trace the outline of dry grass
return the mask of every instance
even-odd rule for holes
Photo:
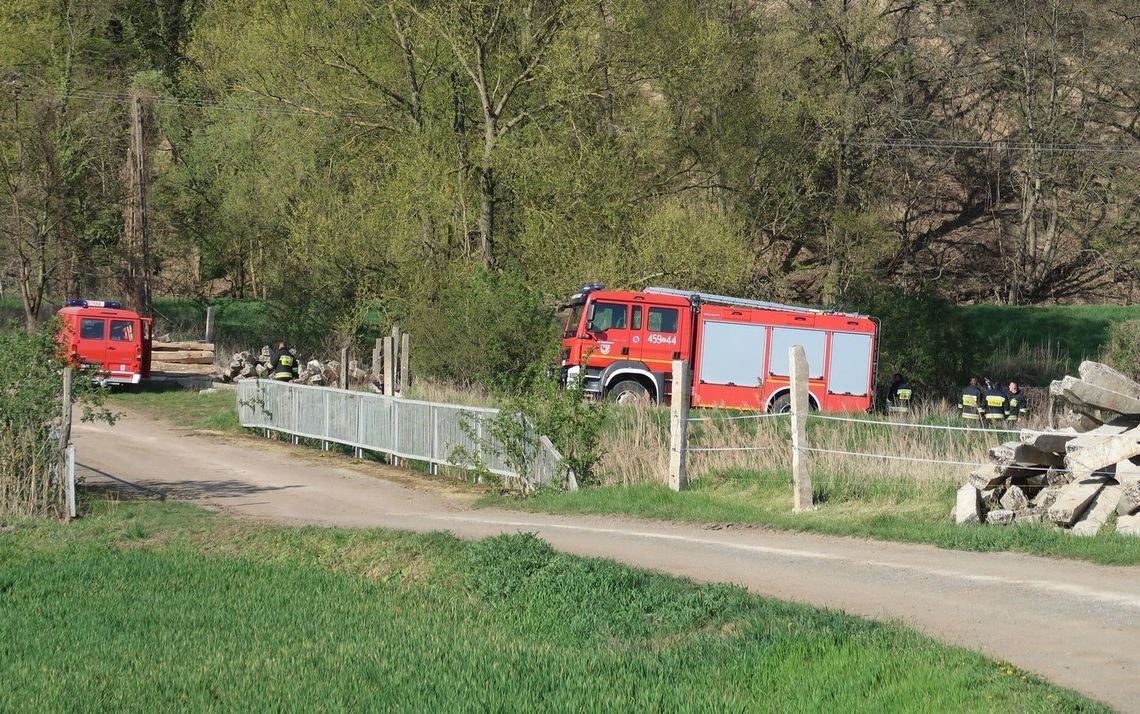
[[[475,407],[497,407],[494,397],[486,390],[476,385],[468,386],[462,386],[447,382],[415,378],[409,388],[406,397],[416,400],[447,403]]]
[[[809,458],[814,474],[852,481],[900,479],[941,489],[948,482],[961,482],[972,466],[929,462],[966,462],[979,465],[988,462],[987,449],[1001,442],[1017,437],[958,419],[955,407],[947,402],[931,402],[920,405],[908,415],[814,415],[808,422],[808,447],[902,458],[892,459],[813,452]],[[691,413],[690,435],[689,480],[752,480],[787,477],[791,460],[789,421],[787,417],[749,419],[740,413],[699,410]],[[664,483],[667,478],[669,433],[667,409],[656,407],[632,407],[615,410],[601,465],[605,484]],[[905,425],[972,427],[982,431],[970,432],[914,427]],[[834,421],[826,417],[848,417],[858,422]],[[1035,422],[1021,422],[1018,427],[1036,426]],[[705,448],[734,450],[701,451]]]
[[[1015,349],[1008,340],[987,356],[980,376],[987,377],[1003,384],[1013,381],[1040,386],[1064,376],[1070,365],[1070,353],[1060,343],[1052,342],[1041,344],[1031,344],[1023,339]]]

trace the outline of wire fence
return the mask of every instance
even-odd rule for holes
[[[996,460],[989,452],[1000,443],[1030,441],[1037,435],[1063,432],[1053,429],[1013,427],[1007,422],[992,426],[940,424],[814,412],[807,415],[807,445],[797,447],[800,453],[813,455],[813,470],[823,473],[867,477],[910,478],[918,480],[961,479],[964,471],[993,466]],[[690,470],[695,480],[709,476],[729,480],[764,480],[775,471],[782,473],[789,469],[794,451],[786,412],[736,415],[702,415],[688,418],[692,430],[689,437]],[[1018,464],[1023,471],[1066,473],[1070,470],[1062,465],[1049,466]],[[774,426],[747,431],[733,425],[746,420]],[[1083,434],[1081,438],[1088,441],[1110,438],[1111,434]]]

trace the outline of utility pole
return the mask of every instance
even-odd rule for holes
[[[130,127],[129,144],[126,168],[128,191],[124,230],[128,249],[126,258],[125,287],[130,305],[143,314],[151,314],[150,258],[147,201],[148,181],[146,158],[146,139],[144,129],[144,112],[143,97],[137,93],[132,93],[130,99]]]

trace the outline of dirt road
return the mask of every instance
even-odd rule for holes
[[[86,424],[76,429],[77,459],[91,482],[127,481],[176,498],[219,507],[237,514],[279,522],[358,527],[388,527],[415,531],[446,530],[468,539],[506,532],[533,532],[562,550],[586,556],[600,556],[697,580],[736,583],[758,593],[911,625],[932,636],[1010,662],[1125,711],[1140,712],[1140,567],[1118,568],[1016,555],[955,552],[929,547],[749,529],[712,529],[615,517],[564,517],[467,508],[462,494],[416,489],[399,483],[399,472],[388,471],[393,481],[363,474],[345,461],[276,443],[194,434],[139,417],[128,417],[114,427]]]

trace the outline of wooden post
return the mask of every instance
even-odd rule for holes
[[[371,369],[374,376],[378,378],[382,377],[383,338],[377,338],[372,353],[372,358]]]
[[[405,332],[401,335],[400,358],[400,375],[398,383],[400,392],[402,396],[406,396],[407,391],[411,384],[411,378],[409,365],[410,361],[410,334]]]
[[[67,513],[69,518],[75,518],[77,513],[75,491],[75,467],[74,448],[71,444],[70,439],[73,417],[73,401],[72,396],[74,373],[73,367],[65,367],[63,373],[63,380],[61,402],[61,422],[59,434],[59,445],[62,462]]]
[[[691,384],[688,363],[682,360],[673,360],[672,367],[671,423],[669,462],[669,486],[673,491],[687,491],[687,427],[691,395]]]
[[[205,343],[213,343],[214,339],[215,325],[215,310],[214,306],[207,306],[206,312]]]
[[[74,374],[74,369],[71,367],[66,367],[63,372],[63,381],[61,405],[62,409],[61,416],[61,426],[59,436],[59,445],[61,452],[66,449],[70,442],[73,406],[72,401],[72,390]]]
[[[339,379],[339,387],[342,389],[347,390],[349,385],[348,364],[348,347],[342,347],[341,351],[341,355]]]
[[[793,511],[798,512],[814,510],[812,482],[807,462],[806,422],[809,409],[808,390],[808,367],[806,353],[802,346],[794,345],[789,350],[789,359],[791,367],[791,422],[792,450],[793,494]]]
[[[69,518],[73,519],[77,516],[76,497],[75,460],[75,452],[74,445],[68,444],[64,453],[64,465],[66,473],[66,500],[67,510]]]
[[[386,396],[394,396],[395,386],[395,358],[394,354],[395,346],[393,337],[384,337],[383,354],[384,377],[383,388],[383,394]]]

